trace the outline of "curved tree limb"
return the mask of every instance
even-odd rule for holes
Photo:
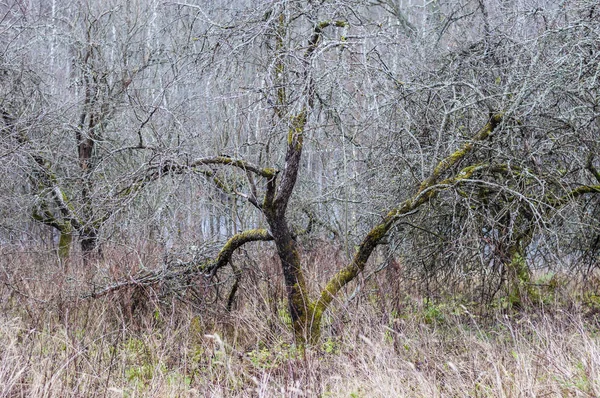
[[[202,166],[215,165],[219,165],[235,167],[247,172],[251,172],[265,178],[273,178],[277,173],[276,169],[269,168],[262,168],[242,159],[237,159],[224,156],[211,157],[199,158],[188,164],[182,164],[171,161],[167,161],[159,165],[151,167],[150,170],[161,172],[164,174],[173,173],[179,173]]]
[[[216,257],[202,261],[195,261],[185,264],[169,264],[165,267],[159,270],[153,271],[142,271],[134,275],[98,290],[84,295],[83,298],[96,298],[127,287],[142,287],[154,285],[158,283],[181,279],[201,273],[204,273],[212,276],[221,268],[229,263],[234,252],[240,247],[249,242],[264,241],[271,241],[273,238],[266,229],[253,229],[238,233],[229,239],[221,249]]]
[[[274,182],[279,172],[278,170],[271,168],[261,168],[251,163],[241,159],[236,159],[223,156],[216,156],[197,159],[191,163],[183,164],[173,161],[166,161],[159,164],[150,166],[144,173],[144,174],[136,179],[127,186],[119,190],[116,194],[117,197],[128,196],[139,191],[149,183],[158,180],[163,177],[188,172],[194,172],[202,174],[213,181],[217,187],[227,193],[232,193],[245,198],[252,204],[258,208],[262,207],[256,199],[256,187],[254,181],[251,177],[253,173],[268,180],[268,182]],[[205,169],[200,169],[201,166],[209,166],[211,165],[218,165],[229,166],[243,170],[247,174],[250,187],[250,195],[246,195],[228,188],[225,183],[216,176],[214,171]]]
[[[252,229],[237,234],[228,240],[212,263],[206,267],[205,272],[210,270],[211,276],[215,274],[217,270],[228,264],[233,254],[238,248],[247,243],[257,241],[270,241],[274,239],[266,229]]]

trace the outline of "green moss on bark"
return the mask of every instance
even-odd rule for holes
[[[58,246],[58,255],[61,260],[64,261],[68,260],[70,256],[70,251],[72,243],[73,237],[71,226],[65,223],[65,228],[59,232],[60,234]]]

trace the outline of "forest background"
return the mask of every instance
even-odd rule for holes
[[[13,0],[0,2],[0,238],[1,245],[0,396],[428,396],[600,396],[600,360],[598,339],[600,235],[600,7],[594,0],[409,0],[297,1]]]

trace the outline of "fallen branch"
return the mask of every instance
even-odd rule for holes
[[[166,282],[184,280],[201,274],[210,277],[214,276],[218,270],[229,263],[234,252],[243,245],[250,242],[261,241],[269,241],[273,239],[269,232],[264,229],[253,229],[247,231],[241,232],[230,238],[221,249],[216,257],[202,260],[193,260],[185,263],[177,262],[168,262],[163,268],[156,270],[143,270],[134,275],[129,276],[129,278],[118,281],[111,285],[105,286],[99,290],[85,294],[82,298],[97,298],[124,288],[133,287],[147,287]]]

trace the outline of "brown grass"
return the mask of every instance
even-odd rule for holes
[[[503,310],[500,300],[494,311],[453,298],[427,301],[407,285],[394,279],[393,269],[362,282],[360,292],[355,294],[353,285],[326,316],[322,343],[301,354],[293,345],[276,261],[270,253],[259,256],[260,262],[242,254],[235,260],[246,269],[234,310],[229,314],[223,307],[229,281],[222,276],[219,292],[207,287],[200,298],[161,296],[161,289],[123,292],[92,301],[77,298],[91,287],[91,281],[101,282],[138,268],[140,258],[134,253],[112,253],[94,269],[83,270],[80,265],[59,266],[50,254],[4,253],[1,264],[0,365],[0,397],[369,397],[600,397],[600,354],[599,327],[595,307],[598,302],[593,292],[577,292],[564,289],[543,305],[519,313]],[[308,255],[313,286],[333,270],[341,255],[333,250]],[[587,306],[574,296],[588,297]]]

